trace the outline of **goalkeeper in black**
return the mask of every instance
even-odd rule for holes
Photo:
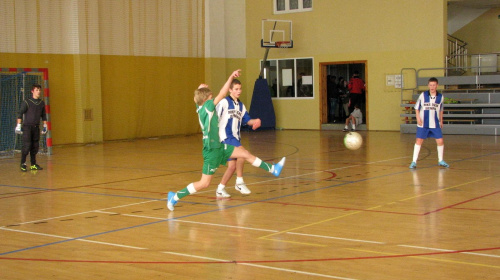
[[[32,97],[24,100],[21,104],[17,119],[17,125],[14,131],[18,134],[23,134],[22,138],[23,142],[20,168],[23,172],[27,171],[26,160],[28,154],[30,154],[31,170],[40,170],[44,169],[36,163],[36,155],[39,149],[40,131],[40,118],[43,122],[43,127],[41,133],[44,134],[47,132],[47,120],[45,108],[45,104],[41,95],[41,86],[38,84],[33,84],[31,92],[32,92]],[[22,127],[20,125],[23,120]]]

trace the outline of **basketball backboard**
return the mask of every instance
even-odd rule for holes
[[[261,47],[270,48],[293,48],[292,27],[292,20],[284,20],[262,19],[262,34]]]

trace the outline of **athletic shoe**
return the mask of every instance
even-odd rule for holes
[[[228,198],[232,196],[228,193],[227,193],[225,189],[220,189],[222,190],[216,190],[216,196],[220,198]]]
[[[351,131],[356,131],[356,129],[354,128],[352,128]]]
[[[43,170],[43,168],[37,164],[32,164],[30,168],[32,170]]]
[[[343,132],[347,132],[348,130],[348,128],[344,128],[343,131]]]
[[[437,163],[439,164],[437,165],[448,168],[449,166],[449,164],[448,164],[443,160]]]
[[[238,182],[235,186],[235,189],[242,193],[244,195],[250,194],[252,192],[246,187],[245,183],[238,184]]]
[[[409,167],[411,169],[415,169],[417,166],[416,162],[412,162]]]
[[[167,203],[167,207],[170,211],[174,211],[174,207],[177,203],[179,201],[174,200],[174,197],[176,193],[174,192],[169,192],[168,194]]]
[[[287,158],[283,157],[280,162],[279,162],[276,164],[274,164],[274,169],[272,173],[273,175],[277,177],[279,176],[281,172],[283,167],[284,167],[285,161],[285,159]]]
[[[26,172],[27,171],[27,167],[26,164],[21,164],[20,167],[21,171]]]

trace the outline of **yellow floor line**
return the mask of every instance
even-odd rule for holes
[[[435,193],[450,189],[455,188],[469,184],[478,182],[482,181],[493,178],[491,177],[488,177],[484,178],[473,181],[468,182],[453,186],[447,188],[441,189],[423,194],[407,198],[399,200],[400,201],[404,201],[420,197]]]

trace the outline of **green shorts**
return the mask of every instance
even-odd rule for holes
[[[230,157],[233,152],[235,147],[230,145],[223,144],[220,148],[214,149],[209,149],[203,148],[203,157],[204,161],[203,166],[202,173],[206,175],[212,175],[216,172],[217,168],[221,165],[226,165],[227,161]]]

